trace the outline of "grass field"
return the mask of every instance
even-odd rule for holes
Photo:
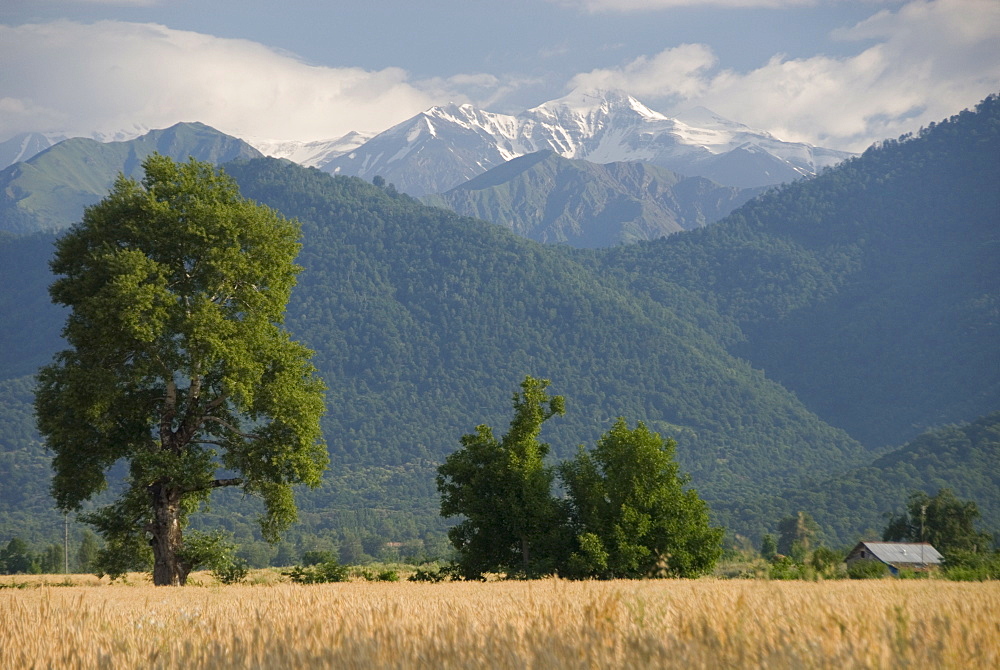
[[[48,577],[50,585],[0,589],[0,668],[566,668],[1000,668],[1000,582],[960,583],[932,580],[785,582],[739,580],[572,582],[553,579],[543,581],[437,584],[354,582],[304,586],[284,583],[156,588],[134,579],[130,585],[98,583],[96,578],[76,577],[76,586],[55,586],[63,577]],[[6,579],[0,586],[27,582]]]

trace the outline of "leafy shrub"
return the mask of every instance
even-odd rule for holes
[[[418,567],[414,573],[408,577],[408,581],[415,582],[427,582],[436,583],[444,581],[447,579],[448,575],[446,571],[437,569],[429,568],[426,569]]]
[[[218,531],[207,533],[192,530],[185,539],[183,549],[178,556],[193,570],[200,568],[207,568],[211,570],[214,577],[223,584],[233,584],[241,582],[248,575],[248,565],[246,561],[236,556],[236,546],[224,532]]]
[[[337,560],[336,559],[333,552],[325,550],[311,550],[303,552],[301,563],[305,566],[312,566]]]
[[[241,558],[236,557],[220,563],[215,566],[212,571],[213,576],[222,584],[229,585],[242,582],[247,576],[249,571],[249,567],[247,562]]]
[[[803,565],[796,562],[788,556],[778,555],[770,564],[768,568],[768,578],[775,580],[794,580],[803,578]]]
[[[890,574],[887,566],[883,563],[873,560],[860,560],[850,564],[847,569],[848,576],[852,579],[876,579],[885,577]]]
[[[330,560],[323,563],[311,566],[295,566],[282,574],[289,577],[293,583],[307,584],[340,582],[345,582],[349,580],[349,568],[340,564],[335,560]]]
[[[977,552],[953,552],[946,556],[943,574],[948,579],[954,581],[982,581],[994,579],[1000,579],[1000,552],[987,553]]]

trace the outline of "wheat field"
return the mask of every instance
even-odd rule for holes
[[[960,583],[919,580],[784,582],[703,579],[629,582],[573,582],[551,579],[542,581],[438,584],[356,582],[305,586],[283,583],[231,586],[153,587],[147,584],[54,586],[0,589],[0,668],[749,668],[1000,668],[1000,583]]]

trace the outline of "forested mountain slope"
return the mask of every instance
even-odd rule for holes
[[[706,326],[730,343],[730,350],[783,383],[827,422],[843,428],[872,449],[903,443],[929,426],[968,420],[1000,408],[1000,101],[994,96],[968,111],[901,141],[887,142],[812,179],[787,185],[748,203],[719,224],[666,239],[609,251],[599,266],[628,280],[632,287],[670,307],[681,290],[711,306],[724,318]]]
[[[261,153],[241,140],[231,137],[200,123],[180,123],[166,129],[153,131],[133,140],[105,143],[86,138],[72,138],[59,143],[25,161],[10,166],[0,172],[0,230],[18,233],[62,230],[81,218],[84,207],[94,204],[105,196],[119,173],[132,177],[142,177],[141,162],[154,151],[184,162],[190,157],[216,164],[242,158],[261,157]]]
[[[360,180],[329,177],[272,160],[228,165],[244,194],[303,221],[306,245],[299,259],[304,268],[289,311],[289,328],[318,353],[318,365],[331,386],[329,443],[335,456],[362,463],[399,464],[424,455],[436,461],[456,447],[457,437],[483,421],[502,426],[509,412],[509,397],[525,373],[551,379],[553,390],[567,394],[568,415],[553,425],[551,437],[555,453],[568,455],[581,443],[593,443],[614,416],[623,415],[683,439],[682,458],[706,493],[731,495],[786,485],[834,455],[845,464],[860,457],[859,445],[806,413],[792,395],[728,353],[701,329],[615,281],[604,280],[558,250],[524,240],[499,227],[420,204],[405,196],[387,194]]]
[[[857,539],[880,539],[889,517],[903,512],[910,493],[920,490],[934,496],[941,488],[950,488],[959,499],[975,501],[981,516],[978,527],[994,535],[995,540],[1000,542],[1000,411],[967,423],[943,426],[921,434],[907,444],[880,457],[871,464],[828,479],[820,479],[799,490],[790,491],[779,498],[759,501],[761,518],[775,520],[803,511],[808,512],[818,523],[828,542],[851,542]],[[763,525],[757,532],[775,532],[776,526],[772,520],[771,526]]]

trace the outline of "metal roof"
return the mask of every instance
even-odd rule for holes
[[[877,542],[862,542],[861,544],[882,562],[895,565],[900,564],[941,564],[944,558],[934,547],[927,543]]]

